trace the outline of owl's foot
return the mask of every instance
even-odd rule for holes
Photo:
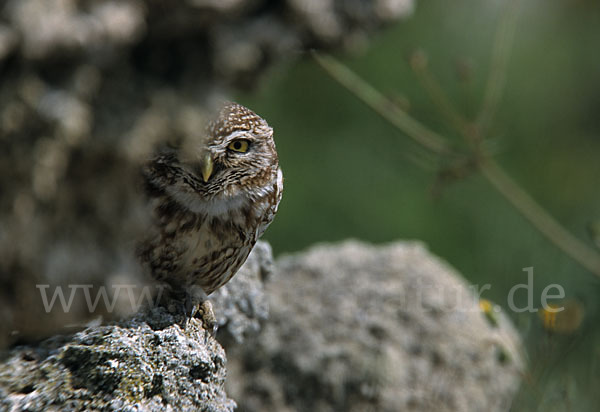
[[[203,328],[209,332],[213,337],[216,335],[218,324],[216,317],[213,310],[212,303],[208,300],[204,300],[200,305],[197,312],[196,317],[198,317],[202,320]]]
[[[204,329],[213,337],[215,336],[218,328],[218,323],[210,300],[204,300],[202,303],[190,304],[188,300],[184,305],[186,306],[183,327],[186,328],[190,319],[197,318],[201,320],[203,329]]]
[[[197,318],[201,320],[203,328],[212,336],[214,337],[216,333],[218,325],[217,320],[212,307],[212,303],[208,299],[208,297],[201,287],[192,286],[184,290],[171,290],[162,302],[169,312],[181,319],[179,323],[182,328],[186,329],[191,318]]]
[[[206,330],[214,337],[216,333],[218,325],[216,317],[213,310],[212,305],[205,292],[200,287],[191,287],[186,294],[185,301],[185,314],[188,319],[194,318],[198,318],[202,321],[203,327]]]

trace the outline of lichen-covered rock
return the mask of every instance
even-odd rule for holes
[[[219,340],[227,342],[230,337],[238,344],[243,342],[247,337],[255,335],[260,329],[262,323],[267,320],[269,312],[268,299],[265,290],[265,284],[273,270],[273,258],[271,246],[267,242],[258,241],[247,260],[230,282],[210,295],[210,299],[213,303],[214,310],[219,326]]]
[[[154,308],[136,315],[133,319],[115,325],[94,327],[68,337],[57,337],[46,341],[36,347],[17,347],[0,364],[0,410],[41,412],[50,410],[57,411],[100,410],[107,411],[171,411],[198,410],[216,412],[232,411],[236,404],[225,395],[226,358],[223,349],[202,327],[198,320],[192,319],[182,328],[181,321],[161,308]]]
[[[250,333],[258,313],[265,314],[263,290],[255,288],[259,277],[271,274],[271,254],[268,245],[260,242],[240,276],[237,287],[215,296],[215,307],[229,336],[245,338],[243,346],[230,339],[228,349],[227,393],[237,401],[242,411],[448,411],[507,411],[519,383],[522,366],[520,339],[502,312],[483,312],[470,289],[456,273],[417,243],[399,242],[379,247],[351,241],[336,245],[321,245],[299,255],[285,257],[277,261],[266,292],[270,302],[270,317],[258,335]],[[91,327],[72,336],[51,338],[39,345],[12,349],[0,363],[0,410],[57,411],[90,410],[123,411],[201,410],[230,412],[236,405],[224,391],[226,359],[222,348],[194,318],[182,329],[183,320],[159,308],[151,308],[115,325]]]
[[[417,243],[399,242],[383,246],[374,246],[352,241],[337,245],[319,245],[304,253],[283,258],[276,262],[275,274],[267,285],[270,307],[270,316],[259,336],[241,346],[228,348],[229,358],[228,394],[238,402],[242,411],[406,411],[507,411],[519,384],[522,362],[519,336],[501,312],[483,313],[476,298],[459,275]]]

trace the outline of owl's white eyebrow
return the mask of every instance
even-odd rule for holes
[[[250,131],[237,130],[227,135],[227,137],[223,140],[226,142],[228,142],[236,138],[240,137],[249,138],[251,135],[252,134],[248,132]]]

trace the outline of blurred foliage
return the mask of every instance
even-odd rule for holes
[[[306,58],[280,69],[255,93],[238,99],[266,117],[273,127],[287,186],[279,214],[266,235],[277,253],[294,251],[320,241],[333,241],[350,237],[380,242],[398,239],[418,239],[458,269],[471,283],[492,285],[483,295],[509,312],[527,342],[530,367],[513,410],[589,410],[600,401],[600,333],[596,327],[600,319],[600,281],[551,244],[477,174],[442,186],[440,193],[434,196],[435,176],[447,164],[429,155],[331,79],[313,60]],[[489,143],[498,161],[521,186],[572,233],[593,248],[598,243],[588,230],[600,216],[600,3],[592,0],[522,0],[502,101],[491,125]],[[429,68],[457,110],[472,120],[478,112],[485,91],[496,27],[507,2],[466,0],[429,0],[418,2],[415,16],[384,31],[367,50],[342,61],[367,81],[406,108],[412,116],[459,145],[460,137],[446,124],[409,65],[409,58],[418,49],[427,55]],[[523,268],[534,267],[534,305],[539,308],[542,289],[554,282],[564,287],[566,297],[581,306],[583,320],[578,328],[560,336],[547,329],[538,313],[514,313],[506,309],[510,287],[528,280]],[[517,306],[525,307],[526,293],[517,292]]]

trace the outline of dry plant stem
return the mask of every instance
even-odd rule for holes
[[[505,173],[493,159],[487,158],[480,166],[481,172],[497,191],[501,193],[509,202],[547,238],[564,252],[591,272],[600,277],[600,256],[596,251],[579,240],[562,226],[525,191]]]
[[[519,0],[510,0],[510,4],[507,7],[504,14],[501,19],[496,33],[492,53],[490,71],[481,108],[476,123],[480,136],[485,136],[491,124],[502,96],[506,80],[507,69],[516,30],[519,5]]]
[[[448,97],[435,78],[429,71],[427,66],[421,67],[415,67],[413,64],[413,69],[418,78],[433,102],[449,124],[465,136],[471,136],[474,129],[470,126],[468,121],[458,112],[455,109]]]
[[[334,79],[354,94],[361,100],[369,106],[377,113],[406,134],[422,146],[438,154],[446,153],[450,151],[443,137],[429,129],[413,118],[352,71],[331,56],[313,53],[313,56],[318,64]]]
[[[600,255],[575,237],[563,227],[514,181],[488,156],[482,154],[484,159],[479,164],[483,175],[501,195],[505,197],[535,228],[565,253],[585,268],[600,278]],[[330,56],[313,54],[316,61],[329,75],[384,118],[418,143],[438,154],[445,154],[450,152],[443,137],[427,128],[391,102],[387,98],[348,68]]]

